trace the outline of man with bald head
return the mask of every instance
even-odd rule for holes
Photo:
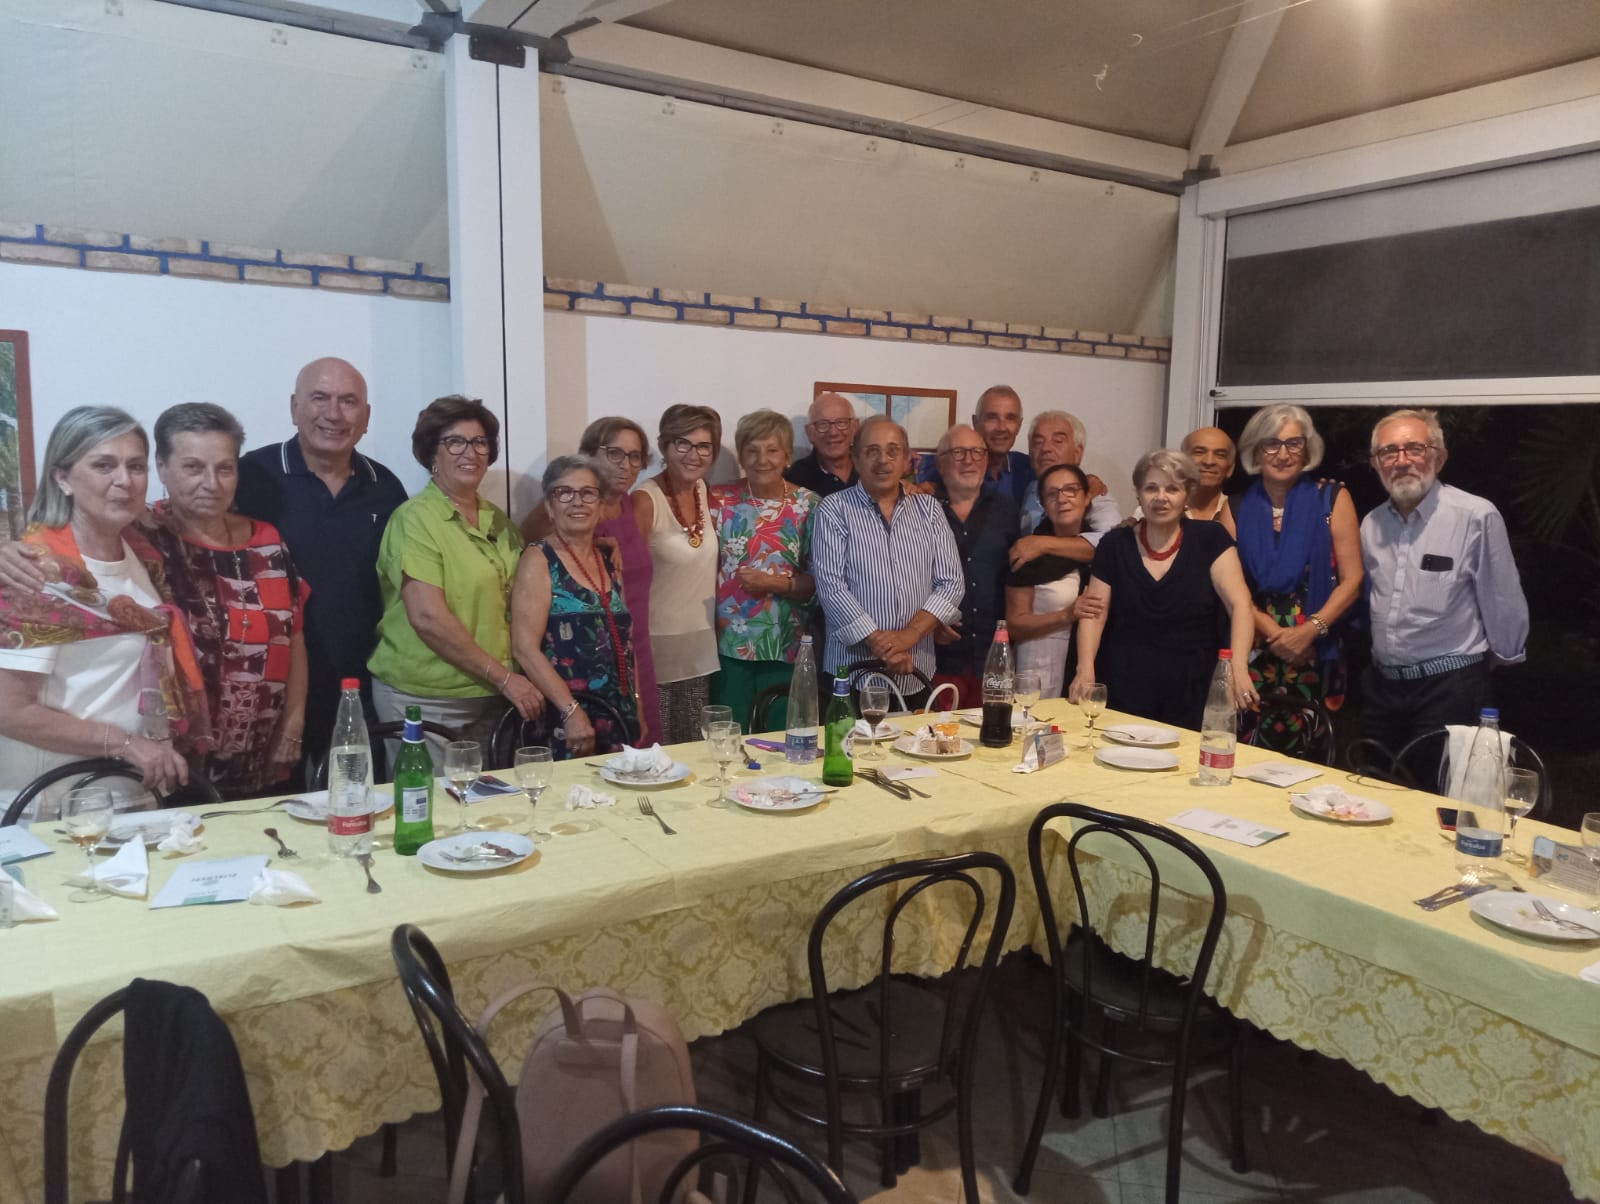
[[[845,489],[856,483],[857,477],[852,461],[851,446],[859,426],[852,401],[837,392],[824,392],[817,395],[809,408],[806,432],[812,444],[812,452],[792,462],[783,475],[791,483],[810,490],[823,497]]]
[[[819,598],[827,619],[827,639],[821,668],[826,672],[871,658],[886,662],[909,705],[917,706],[925,691],[910,671],[915,668],[931,681],[935,671],[933,632],[960,616],[963,591],[962,568],[954,539],[939,502],[930,496],[906,491],[901,481],[910,468],[910,443],[902,426],[878,415],[864,421],[855,435],[852,457],[859,478],[856,484],[826,497],[812,513],[812,564]]]
[[[389,517],[406,498],[405,488],[391,471],[355,450],[371,419],[366,383],[360,372],[343,359],[318,358],[300,370],[290,400],[290,416],[298,435],[287,441],[255,449],[240,458],[236,510],[277,527],[311,593],[305,609],[305,637],[309,674],[304,741],[306,755],[320,758],[326,750],[337,710],[341,678],[356,677],[368,691],[367,658],[371,653],[382,608],[376,565],[381,539]]]

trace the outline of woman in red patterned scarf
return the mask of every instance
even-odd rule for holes
[[[0,588],[0,794],[13,794],[46,769],[77,759],[118,756],[139,768],[146,786],[165,794],[188,780],[185,756],[210,744],[203,685],[190,635],[171,603],[161,556],[133,524],[145,513],[149,444],[145,432],[129,414],[111,407],[78,407],[68,412],[51,433],[23,542],[41,549],[34,562],[49,583],[44,594]],[[171,741],[146,738],[140,726],[140,697],[143,690],[159,690],[170,721]]]

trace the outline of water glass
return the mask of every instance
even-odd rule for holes
[[[720,723],[735,722],[731,707],[719,704],[713,704],[701,707],[700,718],[700,725],[703,739],[709,740],[713,725]]]
[[[1510,819],[1506,856],[1507,860],[1518,863],[1525,861],[1527,857],[1515,851],[1515,831],[1518,820],[1529,812],[1538,802],[1541,786],[1541,778],[1537,769],[1513,767],[1505,771],[1505,793],[1504,808]]]
[[[1042,691],[1042,677],[1037,671],[1018,671],[1014,679],[1014,701],[1023,708],[1024,732],[1032,726],[1031,709],[1040,699]]]
[[[1591,861],[1600,867],[1600,812],[1589,812],[1582,817],[1580,828],[1580,839],[1587,855]]]
[[[513,771],[516,782],[528,797],[531,810],[536,808],[539,800],[545,790],[551,785],[553,777],[553,758],[550,748],[543,746],[527,746],[515,750]],[[527,835],[544,840],[552,839],[551,833],[539,829],[531,816]]]
[[[68,897],[73,902],[97,901],[109,896],[94,877],[94,850],[109,832],[114,812],[114,804],[110,791],[104,787],[88,786],[70,790],[64,798],[61,811],[62,825],[70,840],[85,850],[88,884]]]
[[[138,692],[138,713],[140,717],[140,733],[145,739],[161,742],[171,740],[171,720],[162,689],[145,687]]]
[[[449,831],[458,832],[474,826],[467,823],[467,792],[482,774],[482,745],[475,741],[457,741],[447,744],[444,760],[444,776],[454,791],[457,801],[457,823]]]

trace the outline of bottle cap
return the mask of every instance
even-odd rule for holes
[[[359,689],[360,683],[358,678],[350,677],[346,677],[341,680],[340,687],[341,691],[355,689]]]
[[[1483,708],[1480,713],[1480,719],[1492,719],[1498,722],[1499,716],[1499,712],[1497,708]]]
[[[1231,661],[1232,657],[1232,652],[1230,648],[1224,648],[1219,650],[1218,656],[1220,660],[1227,661]]]
[[[801,636],[801,645],[809,645],[813,643],[813,637],[808,634]]]
[[[405,707],[404,717],[406,720],[421,723],[421,718],[420,705],[409,705]]]

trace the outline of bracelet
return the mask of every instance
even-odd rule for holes
[[[579,707],[578,701],[574,698],[573,701],[565,708],[560,713],[559,722],[564,724]]]
[[[1328,637],[1330,633],[1330,629],[1327,623],[1317,614],[1312,614],[1308,616],[1309,621],[1317,630],[1320,636],[1324,638]]]
[[[505,675],[498,687],[500,691],[504,690],[514,672],[510,666],[506,666],[505,671]]]

